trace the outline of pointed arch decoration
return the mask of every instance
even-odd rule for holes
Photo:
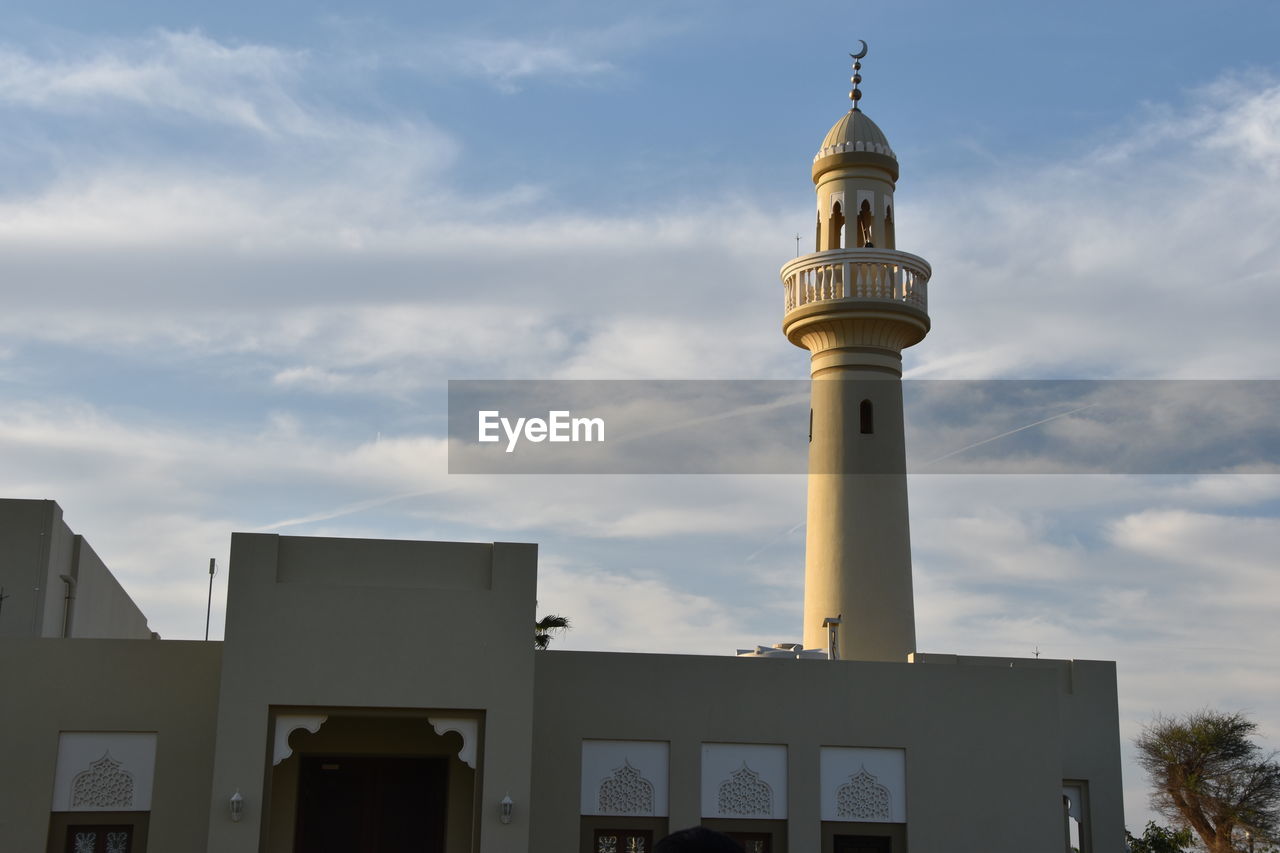
[[[655,814],[654,785],[624,758],[624,765],[616,769],[613,774],[602,781],[598,790],[598,805],[600,814],[650,816]]]
[[[892,821],[891,794],[888,787],[879,783],[876,777],[863,766],[859,772],[851,776],[848,781],[839,787],[836,794],[837,814],[842,818],[865,821]]]
[[[773,817],[773,791],[770,785],[744,761],[740,769],[731,773],[729,778],[721,783],[718,790],[718,811],[721,816],[766,818]]]
[[[845,226],[846,220],[843,210],[843,204],[839,201],[834,201],[832,207],[828,227],[827,242],[826,249],[833,250],[843,248],[842,242],[845,234]]]
[[[133,807],[134,795],[134,779],[132,774],[122,769],[122,762],[113,759],[107,750],[101,758],[90,763],[89,768],[77,774],[72,781],[70,803],[73,810],[86,808],[128,810]]]

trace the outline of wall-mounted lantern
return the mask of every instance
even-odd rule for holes
[[[244,799],[237,788],[233,795],[229,798],[229,807],[230,819],[234,822],[238,822],[242,819],[244,807]]]
[[[500,820],[503,824],[507,824],[511,823],[513,816],[514,802],[508,793],[500,802]]]

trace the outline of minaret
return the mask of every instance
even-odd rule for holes
[[[901,350],[921,341],[928,332],[927,283],[932,271],[925,259],[896,250],[893,195],[899,172],[897,159],[882,131],[860,109],[861,60],[866,54],[866,42],[854,56],[852,109],[830,129],[812,163],[817,196],[816,252],[795,259],[781,269],[785,295],[784,331],[791,342],[811,352],[811,407],[803,646],[826,649],[829,638],[826,619],[840,617],[836,654],[843,659],[904,661],[915,645],[901,378]]]

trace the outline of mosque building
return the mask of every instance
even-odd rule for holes
[[[0,647],[1,697],[0,849],[9,853],[390,853],[646,853],[668,831],[700,823],[734,835],[749,853],[993,853],[1119,853],[1124,849],[1116,674],[1114,662],[980,657],[919,652],[915,644],[900,353],[927,336],[929,263],[896,247],[894,200],[899,161],[882,130],[859,108],[863,44],[854,64],[852,106],[823,138],[811,168],[817,196],[815,250],[783,266],[784,333],[810,354],[812,397],[802,642],[712,656],[534,650],[529,635],[535,612],[538,549],[532,544],[343,539],[235,532],[232,539],[224,641],[162,641],[82,536],[73,533],[52,500],[0,500]]]

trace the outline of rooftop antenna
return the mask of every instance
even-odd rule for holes
[[[1034,652],[1034,656],[1037,660],[1040,657],[1041,653],[1039,649],[1038,645],[1037,645]]]
[[[862,81],[862,77],[860,73],[861,65],[860,60],[866,56],[868,51],[868,47],[866,41],[859,39],[861,47],[857,53],[850,54],[852,61],[853,74],[850,79],[853,87],[850,93],[850,98],[852,102],[852,111],[860,111],[859,104],[862,94],[859,85]]]
[[[793,236],[796,242],[796,257],[800,257],[800,241],[801,237],[799,233],[797,233]]]
[[[209,633],[210,621],[213,578],[216,570],[216,562],[215,558],[210,558],[208,571],[209,575],[209,585],[207,603],[206,620],[205,641],[209,640]]]

